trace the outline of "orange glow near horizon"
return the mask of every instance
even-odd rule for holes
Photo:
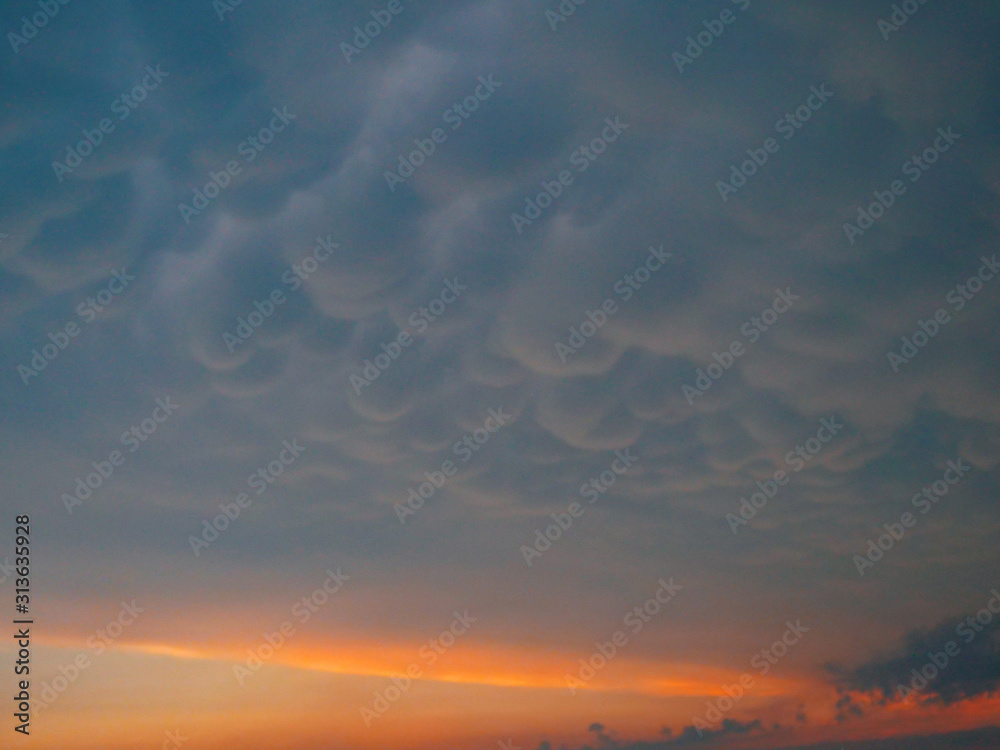
[[[416,680],[497,687],[569,690],[566,677],[580,668],[578,658],[508,645],[488,646],[472,643],[459,643],[443,656],[441,665],[429,668],[417,658],[417,651],[410,645],[358,641],[332,650],[324,641],[311,643],[300,637],[280,647],[264,664],[271,667],[283,667],[351,676],[388,678],[405,675],[408,664],[418,664],[422,673]],[[580,687],[579,691],[628,692],[663,697],[709,697],[726,695],[722,686],[738,682],[741,672],[708,665],[641,661],[623,654],[615,658]],[[193,648],[167,643],[132,641],[114,644],[120,651],[179,658],[231,662],[234,666],[246,663],[250,650],[246,646],[216,645]],[[764,697],[780,696],[807,686],[811,681],[789,677],[755,676],[753,695]],[[64,647],[81,647],[79,640],[64,638],[48,639],[49,644]]]
[[[109,750],[148,746],[151,728],[182,726],[205,748],[251,747],[257,736],[270,736],[290,718],[299,723],[287,743],[267,746],[324,750],[332,743],[347,750],[395,747],[430,750],[446,742],[451,748],[495,750],[498,739],[520,738],[520,747],[535,747],[540,738],[579,745],[590,740],[586,728],[596,720],[614,729],[618,736],[639,739],[657,736],[665,725],[678,732],[704,713],[706,702],[724,695],[722,686],[737,683],[737,672],[707,665],[653,663],[619,656],[574,696],[565,685],[566,657],[517,647],[489,648],[470,641],[448,653],[447,663],[416,678],[409,693],[369,727],[360,712],[416,655],[412,648],[398,644],[390,648],[359,642],[337,648],[297,640],[285,646],[243,685],[238,685],[232,669],[246,660],[246,649],[234,646],[191,649],[167,643],[137,642],[115,644],[76,685],[38,717],[55,746],[84,750],[78,737],[97,701],[108,702],[99,709],[106,727],[107,716],[121,710],[121,732],[105,736]],[[944,708],[913,703],[878,706],[869,695],[851,695],[865,710],[865,716],[840,726],[834,718],[835,691],[819,677],[801,674],[756,680],[754,686],[725,718],[770,717],[768,721],[787,721],[787,706],[805,704],[810,722],[796,729],[796,742],[818,742],[954,731],[990,725],[1000,711],[1000,699],[979,699]],[[144,696],[154,685],[187,697],[149,710]],[[194,699],[205,706],[204,715],[193,716],[181,710]],[[740,738],[738,747],[763,747],[750,735]],[[62,646],[81,650],[82,642],[59,638]],[[71,651],[55,656],[53,663],[69,664]],[[239,734],[227,733],[219,727],[240,727]],[[134,680],[137,672],[145,675],[141,689]],[[51,680],[57,672],[53,667],[44,679]],[[91,737],[101,736],[95,723]]]

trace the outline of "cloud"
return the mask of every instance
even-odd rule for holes
[[[915,630],[907,634],[896,655],[875,659],[845,672],[838,670],[845,686],[851,689],[879,694],[885,702],[897,701],[908,695],[898,689],[900,685],[910,688],[927,684],[917,692],[920,700],[930,700],[948,704],[981,696],[994,695],[1000,688],[1000,629],[993,611],[986,608],[959,618],[953,618],[935,627]],[[994,590],[992,604],[1000,614],[1000,594]],[[916,669],[918,677],[912,675]]]
[[[699,732],[695,726],[686,726],[677,737],[673,737],[670,729],[664,729],[663,734],[667,735],[667,739],[646,741],[620,741],[613,738],[601,723],[594,723],[587,729],[596,735],[598,744],[593,749],[590,745],[582,746],[577,750],[667,750],[704,744],[710,746],[717,740],[728,736],[749,734],[761,730],[761,720],[745,722],[724,718],[718,730],[706,729]],[[538,750],[553,750],[548,743],[542,743]],[[561,747],[557,750],[566,750]]]
[[[948,628],[917,630],[894,657],[882,657],[897,634],[973,606],[971,592],[994,585],[1000,443],[998,286],[987,286],[896,375],[885,358],[997,249],[996,4],[922,7],[921,16],[886,44],[874,25],[883,9],[859,2],[758,2],[683,74],[670,59],[718,8],[707,2],[585,3],[554,32],[539,2],[484,0],[412,3],[349,64],[338,47],[370,16],[352,4],[304,3],[284,11],[244,2],[221,23],[207,0],[170,5],[70,4],[18,54],[0,55],[0,73],[10,100],[0,132],[0,406],[10,506],[37,508],[54,551],[38,565],[55,603],[76,602],[89,577],[103,580],[100,597],[137,587],[162,596],[163,630],[182,643],[203,635],[180,614],[189,605],[214,606],[239,585],[254,586],[242,605],[263,621],[315,563],[356,570],[359,605],[313,627],[331,640],[346,632],[419,643],[445,608],[477,605],[497,642],[540,641],[572,658],[594,642],[597,612],[627,611],[659,576],[687,572],[699,593],[631,647],[636,657],[656,664],[682,642],[693,663],[741,671],[783,619],[801,617],[832,635],[793,668],[813,676],[825,661],[865,663],[843,674],[850,690],[891,690]],[[860,583],[849,560],[950,460],[960,457],[975,467],[968,480]],[[186,537],[237,492],[279,441],[299,436],[309,450],[203,559],[191,560]],[[68,519],[58,498],[167,393],[184,407],[78,515]],[[518,550],[625,447],[641,459],[528,577]],[[945,125],[964,135],[861,240],[850,245],[841,228]],[[51,168],[148,65],[159,62],[170,75],[77,171],[60,183]],[[393,508],[498,406],[516,416],[404,527]],[[724,519],[832,415],[847,425],[734,539]],[[17,372],[122,265],[138,279],[26,387]],[[725,204],[716,188],[818,84],[836,94]],[[282,105],[297,116],[190,225],[178,211]],[[503,83],[402,185],[390,192],[385,176],[486,74]],[[997,679],[996,639],[982,636],[927,693],[947,704],[992,691]],[[448,278],[469,288],[358,393],[351,384],[439,293]],[[574,182],[520,235],[509,218],[565,169]],[[275,289],[289,299],[233,352],[222,337]],[[311,251],[319,236],[341,246],[296,292],[282,274]],[[564,362],[555,347],[609,298],[619,309]],[[674,257],[628,298],[615,287],[660,245]],[[747,349],[691,404],[682,392],[735,343]],[[575,165],[611,116],[630,126],[583,171]],[[786,288],[801,298],[766,331],[754,324]],[[64,607],[53,607],[53,628],[81,628]],[[730,722],[719,736],[756,735],[760,726]],[[164,569],[193,585],[183,593],[164,581]],[[692,741],[689,728],[651,748]],[[861,710],[847,697],[837,708],[844,719]]]
[[[1000,727],[988,727],[978,730],[916,736],[900,736],[885,740],[835,741],[806,745],[789,745],[786,738],[755,745],[763,750],[993,750],[1000,747]],[[716,741],[723,737],[748,733],[758,728],[759,721],[744,724],[726,719],[731,727],[728,731],[724,727],[710,736],[706,733],[704,740],[684,741],[684,735],[664,741],[616,741],[607,736],[602,725],[593,725],[590,729],[598,734],[598,746],[585,745],[572,750],[666,750],[670,748],[696,746],[704,742],[707,748],[721,747]],[[569,750],[564,747],[554,748],[548,743],[542,743],[538,750]]]

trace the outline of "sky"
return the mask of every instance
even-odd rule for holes
[[[400,0],[357,2],[11,0],[2,5],[0,153],[0,601],[16,635],[0,646],[6,704],[3,746],[47,749],[546,750],[932,750],[1000,748],[1000,399],[998,226],[1000,222],[1000,10],[995,3],[804,1]]]

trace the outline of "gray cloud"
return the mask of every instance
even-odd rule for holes
[[[933,8],[886,44],[874,25],[885,9],[860,2],[758,2],[683,74],[670,58],[717,8],[706,2],[585,5],[555,33],[537,2],[456,1],[411,5],[349,65],[339,50],[367,10],[307,1],[291,12],[244,3],[223,24],[207,2],[165,6],[73,5],[18,54],[0,55],[0,76],[10,100],[0,132],[0,337],[3,470],[12,478],[4,507],[35,507],[51,531],[41,573],[56,600],[76,597],[88,570],[109,598],[134,581],[181,609],[181,593],[162,583],[162,570],[199,581],[192,595],[208,606],[239,577],[275,572],[247,606],[268,611],[301,572],[301,560],[341,556],[371,600],[419,587],[496,617],[495,639],[517,645],[526,634],[574,648],[592,640],[588,625],[565,635],[565,612],[616,612],[667,569],[686,569],[698,581],[699,599],[636,647],[637,656],[666,659],[679,637],[693,660],[740,669],[774,619],[809,616],[833,635],[798,667],[821,675],[823,663],[866,663],[849,674],[853,689],[889,688],[938,630],[919,628],[899,657],[881,658],[901,633],[974,605],[995,564],[1000,418],[996,287],[988,285],[897,375],[885,357],[997,248],[997,9],[988,2]],[[500,594],[525,571],[516,550],[625,446],[643,458],[523,585],[523,603]],[[280,443],[298,435],[310,450],[198,565],[184,541]],[[976,467],[970,479],[860,585],[849,559],[956,456]],[[66,518],[59,497],[167,392],[184,408],[77,517]],[[501,405],[516,417],[404,528],[392,510],[412,485],[453,455],[452,445]],[[841,229],[943,125],[963,138],[854,246]],[[51,169],[149,64],[161,62],[171,76],[63,183]],[[834,414],[847,426],[734,540],[724,519],[756,485],[787,467],[785,456]],[[503,83],[494,95],[393,193],[384,173],[443,120],[443,112],[490,73]],[[715,186],[821,83],[837,94],[725,204]],[[122,265],[138,279],[26,387],[17,372]],[[297,116],[189,226],[177,211],[281,105]],[[469,288],[360,394],[349,383],[453,277]],[[995,642],[983,638],[937,689],[946,703],[995,688]],[[345,616],[348,630],[398,637],[437,616],[415,599],[407,622],[359,607]],[[574,170],[574,184],[520,236],[509,218],[563,169]],[[236,352],[228,352],[223,335],[275,288],[289,297]],[[747,352],[691,406],[680,389],[737,340]],[[342,246],[297,292],[282,281],[282,273],[326,236]],[[610,297],[621,309],[563,363],[554,347]],[[613,288],[660,244],[675,257],[627,302]],[[614,115],[630,128],[582,173],[570,160]],[[753,344],[741,329],[788,287],[802,298]]]

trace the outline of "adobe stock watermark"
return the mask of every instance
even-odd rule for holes
[[[221,171],[209,171],[209,180],[201,189],[195,188],[192,192],[191,206],[183,202],[178,204],[178,210],[186,225],[190,225],[192,218],[198,216],[210,206],[211,201],[215,200],[231,183],[233,178],[241,173],[244,165],[252,163],[275,139],[276,135],[284,130],[298,116],[288,112],[286,104],[280,110],[276,107],[272,109],[273,116],[270,121],[269,125],[261,127],[256,134],[250,136],[240,143],[236,149],[238,154],[243,157],[243,163],[235,159],[227,162]]]
[[[20,47],[27,45],[32,39],[36,37],[40,29],[46,27],[51,20],[60,12],[60,6],[67,6],[71,0],[38,0],[40,11],[33,13],[30,19],[26,16],[22,17],[21,36],[11,31],[7,35],[15,53],[19,55]]]
[[[682,386],[682,393],[690,406],[694,405],[695,399],[705,394],[735,363],[747,350],[741,340],[735,340],[726,347],[721,354],[713,352],[714,362],[704,369],[698,368],[693,386],[686,384]],[[749,339],[749,344],[754,344],[779,320],[779,316],[787,312],[800,297],[792,293],[789,287],[784,290],[776,290],[776,296],[770,307],[763,310],[759,316],[754,316],[740,327],[741,334]]]
[[[777,495],[779,488],[790,482],[790,473],[783,470],[779,470],[774,473],[773,478],[764,482],[756,482],[757,492],[751,493],[749,500],[741,496],[737,513],[728,513],[725,517],[733,534],[737,534],[740,526],[747,526],[770,499]],[[815,436],[810,438],[787,453],[784,460],[794,473],[798,473],[822,450],[823,446],[830,442],[845,425],[836,421],[836,417],[822,418]]]
[[[858,208],[858,218],[856,224],[845,222],[842,226],[846,236],[852,246],[856,241],[856,237],[863,236],[895,203],[898,198],[905,194],[907,187],[902,180],[894,180],[887,191],[874,190],[873,195],[877,199],[866,208]],[[941,155],[947,152],[962,135],[953,132],[949,125],[946,129],[937,128],[938,135],[934,140],[921,154],[913,156],[901,165],[903,174],[909,176],[911,184],[919,181],[923,175],[937,162]]]
[[[588,0],[561,0],[555,11],[551,9],[546,10],[545,15],[552,30],[557,31],[559,23],[565,23],[569,17],[574,15],[578,7],[586,3]]]
[[[362,389],[369,386],[402,355],[403,350],[413,344],[415,339],[409,329],[402,329],[392,342],[387,343],[383,342],[379,345],[383,352],[363,361],[364,365],[360,373],[352,373],[348,379],[356,395],[360,395]],[[420,335],[427,331],[431,324],[444,315],[449,306],[455,303],[464,291],[468,289],[467,285],[460,284],[457,276],[452,280],[445,279],[444,287],[437,296],[426,305],[418,307],[408,318],[407,323]]]
[[[697,33],[694,37],[687,37],[688,44],[684,51],[686,55],[676,51],[672,54],[672,58],[678,68],[679,72],[683,73],[685,66],[693,64],[694,60],[700,57],[705,50],[724,34],[727,25],[731,25],[735,22],[737,17],[732,10],[727,8],[720,13],[718,20],[703,20],[705,30]],[[740,12],[746,11],[752,0],[729,0],[739,7]]]
[[[233,332],[224,332],[222,337],[229,353],[235,352],[236,348],[247,341],[263,326],[264,322],[275,314],[277,307],[288,301],[282,288],[275,288],[262,301],[255,300],[245,318],[241,316],[236,318],[236,325]],[[289,291],[297,291],[319,268],[321,263],[329,259],[333,250],[340,247],[338,243],[333,243],[328,235],[326,239],[317,236],[317,243],[312,252],[298,262],[291,265],[281,274],[281,281],[290,287]]]
[[[780,149],[780,143],[772,136],[764,141],[761,148],[750,148],[745,151],[750,158],[744,161],[738,168],[736,164],[731,165],[730,177],[725,181],[717,181],[716,186],[724,203],[728,202],[729,196],[738,192],[756,172],[767,163],[771,155],[776,154]],[[819,111],[834,94],[833,90],[827,91],[827,85],[823,84],[819,88],[812,86],[804,104],[795,109],[793,113],[788,113],[776,122],[775,129],[787,141],[791,140],[796,134],[811,118],[814,113]]]
[[[415,149],[406,156],[398,154],[398,166],[395,171],[387,169],[384,173],[390,192],[394,192],[397,185],[404,184],[427,159],[436,152],[437,147],[448,140],[449,135],[442,127],[433,128],[427,139],[414,138]],[[502,83],[493,79],[493,73],[485,78],[478,76],[479,85],[467,96],[455,103],[443,113],[442,118],[446,124],[450,124],[452,132],[460,129],[482,103],[487,101]]]
[[[94,663],[86,652],[79,652],[70,664],[60,664],[58,668],[60,675],[49,681],[43,682],[40,689],[32,700],[32,708],[36,713],[52,705],[82,673]],[[122,601],[120,609],[116,616],[86,639],[86,645],[94,657],[100,656],[133,624],[140,614],[146,611],[146,607],[138,606],[134,598],[129,602]]]
[[[681,584],[675,584],[672,576],[668,581],[661,578],[658,582],[659,586],[652,596],[642,603],[632,608],[623,618],[623,625],[627,627],[629,632],[624,629],[617,630],[604,642],[595,642],[595,650],[586,658],[578,659],[580,666],[575,674],[565,674],[567,686],[572,696],[611,662],[630,642],[630,638],[639,634],[652,619],[662,611],[666,604],[672,601],[683,588]]]
[[[532,567],[534,558],[539,558],[553,546],[586,511],[587,506],[575,501],[569,504],[565,513],[555,513],[550,516],[554,522],[544,529],[536,529],[532,546],[522,545],[520,551],[528,567]],[[606,470],[581,485],[579,493],[582,497],[590,497],[589,504],[593,506],[616,482],[618,476],[624,475],[639,458],[630,454],[630,448],[616,452],[610,470]]]
[[[908,510],[902,514],[898,522],[886,523],[881,527],[886,531],[875,539],[869,539],[863,556],[855,554],[852,558],[859,575],[864,578],[867,568],[872,568],[905,537],[907,531],[915,527],[920,519]],[[963,464],[962,459],[958,457],[955,461],[949,460],[943,478],[932,483],[929,487],[925,487],[911,498],[911,504],[923,515],[929,514],[939,500],[948,494],[951,488],[961,482],[972,467]]]
[[[919,329],[909,335],[904,335],[900,340],[901,344],[899,353],[890,350],[886,355],[894,373],[898,373],[903,365],[909,364],[929,343],[940,331],[942,327],[953,320],[946,307],[940,307],[929,320],[919,319],[917,325]],[[986,282],[993,279],[1000,269],[994,254],[992,258],[981,257],[982,264],[977,271],[963,282],[952,288],[945,297],[945,301],[954,307],[956,313],[961,311],[984,287]]]
[[[61,329],[47,334],[50,342],[31,351],[31,358],[27,365],[23,364],[18,365],[17,370],[25,386],[29,385],[31,378],[36,377],[67,348],[73,339],[80,335],[82,328],[76,321],[70,320]],[[134,281],[136,277],[127,273],[124,266],[121,272],[112,269],[111,278],[104,287],[93,296],[87,298],[75,308],[76,315],[83,319],[83,325],[91,324],[114,300],[116,296],[124,292],[130,282]]]
[[[234,13],[235,9],[243,4],[244,0],[213,0],[213,9],[215,10],[220,21],[224,21],[227,13],[228,14]]]
[[[16,567],[9,562],[9,557],[5,557],[1,563],[0,561],[0,584],[2,584],[16,573]]]
[[[243,686],[247,678],[258,672],[288,641],[296,632],[295,624],[290,620],[284,620],[273,633],[264,632],[261,636],[263,642],[247,651],[248,656],[244,663],[233,665],[234,675],[239,685]],[[304,596],[291,607],[290,614],[296,618],[301,626],[306,624],[316,612],[330,600],[331,596],[340,591],[350,576],[343,574],[338,566],[337,571],[326,570],[327,576],[321,585],[313,590],[308,596]]]
[[[407,517],[412,516],[443,487],[449,478],[456,475],[460,467],[450,460],[444,460],[437,471],[425,472],[426,481],[414,487],[409,487],[405,503],[398,503],[393,507],[400,524],[404,524]],[[495,409],[490,409],[482,427],[477,428],[454,443],[451,449],[454,455],[460,457],[463,464],[468,463],[476,453],[484,447],[494,433],[498,432],[514,416],[503,413],[502,406]]]
[[[888,41],[891,34],[899,31],[901,27],[907,23],[911,17],[917,13],[922,5],[926,4],[927,0],[905,0],[900,4],[894,4],[890,7],[893,11],[888,20],[879,19],[876,24],[879,31],[882,35],[884,41]]]
[[[384,29],[392,23],[394,17],[402,13],[406,9],[400,0],[389,0],[385,8],[380,10],[373,9],[369,12],[374,20],[366,22],[362,28],[358,26],[354,26],[355,35],[353,39],[354,45],[344,42],[340,42],[340,48],[347,62],[351,63],[353,57],[358,55],[371,44],[374,38],[378,37]]]
[[[115,131],[116,125],[110,118],[102,118],[91,130],[85,128],[81,131],[85,139],[76,144],[76,148],[67,144],[65,162],[53,161],[52,165],[55,175],[60,183],[78,167],[104,143],[105,136]],[[146,65],[146,75],[128,92],[115,99],[110,106],[111,112],[119,115],[118,120],[123,121],[147,98],[150,92],[158,88],[162,82],[169,74],[161,70],[162,64],[157,64],[155,68]]]
[[[164,736],[165,738],[161,746],[161,750],[178,750],[189,738],[182,735],[179,728],[172,731],[166,730],[164,732]]]
[[[942,651],[927,653],[927,662],[918,669],[912,669],[909,685],[898,684],[896,690],[899,700],[906,701],[927,688],[931,682],[939,676],[961,652],[961,646],[957,640],[951,640],[944,645]],[[965,645],[971,644],[978,636],[993,624],[994,615],[1000,615],[1000,591],[994,589],[990,591],[991,597],[984,606],[974,615],[967,616],[955,629],[956,635],[960,637]]]
[[[524,227],[529,226],[542,216],[543,211],[550,207],[553,203],[574,181],[575,177],[569,169],[560,171],[551,182],[543,180],[540,184],[544,190],[534,197],[524,197],[525,207],[523,215],[514,211],[510,217],[518,235],[522,234]],[[610,144],[616,142],[624,131],[630,128],[629,124],[621,122],[619,116],[605,118],[605,127],[599,136],[593,138],[589,144],[580,146],[570,155],[569,164],[575,167],[578,174],[586,171],[607,149]]]
[[[188,541],[195,557],[200,556],[202,549],[206,548],[213,542],[239,518],[243,511],[252,505],[254,499],[246,492],[239,492],[233,502],[219,504],[220,513],[210,520],[205,519],[202,524],[202,530],[200,536],[190,535]],[[257,496],[262,495],[283,473],[285,468],[292,465],[306,448],[298,444],[297,437],[290,442],[286,440],[281,441],[282,448],[276,458],[247,477],[248,488],[254,489]]]
[[[403,675],[390,678],[393,684],[374,694],[374,699],[370,707],[362,706],[359,710],[366,727],[370,727],[373,721],[383,716],[412,686],[412,681],[423,677],[423,666],[433,666],[457,641],[462,635],[466,634],[478,618],[470,616],[466,609],[463,613],[453,612],[454,618],[449,626],[435,637],[428,640],[418,649],[418,659],[408,665]]]
[[[106,481],[110,479],[116,470],[125,464],[127,457],[121,450],[114,450],[109,453],[107,460],[94,461],[90,464],[95,470],[84,477],[78,477],[72,494],[64,493],[61,497],[68,514],[72,516],[74,507],[83,505]],[[165,400],[155,399],[156,406],[149,417],[132,426],[120,436],[120,441],[123,446],[128,448],[128,453],[135,453],[180,406],[172,402],[168,395]]]
[[[561,362],[565,365],[568,356],[576,354],[607,322],[610,316],[615,315],[619,309],[616,300],[609,296],[602,303],[597,311],[586,310],[584,319],[578,326],[569,328],[569,336],[567,342],[558,341],[555,345],[555,351]],[[666,264],[666,260],[674,256],[670,253],[665,253],[662,245],[658,248],[651,246],[646,260],[630,273],[626,274],[613,285],[613,292],[621,297],[621,302],[628,302],[647,283],[651,280],[653,274]]]
[[[722,690],[725,695],[706,702],[706,712],[701,716],[692,717],[692,724],[696,728],[699,738],[703,736],[705,731],[710,731],[713,725],[721,721],[725,715],[738,703],[755,684],[756,677],[748,671],[742,674],[737,682],[731,685],[723,685]],[[788,652],[792,646],[796,645],[811,628],[801,624],[801,620],[797,619],[795,623],[786,620],[786,629],[779,639],[753,656],[750,661],[750,666],[761,676],[766,675]]]
[[[749,501],[744,497],[740,497],[739,508],[736,513],[726,513],[726,520],[734,536],[738,533],[740,526],[748,526],[769,500],[778,494],[778,488],[787,484],[791,479],[791,472],[780,469],[774,473],[774,477],[764,482],[757,482],[757,492],[751,493]],[[820,419],[820,426],[815,435],[785,454],[785,462],[797,475],[844,427],[835,417]]]

